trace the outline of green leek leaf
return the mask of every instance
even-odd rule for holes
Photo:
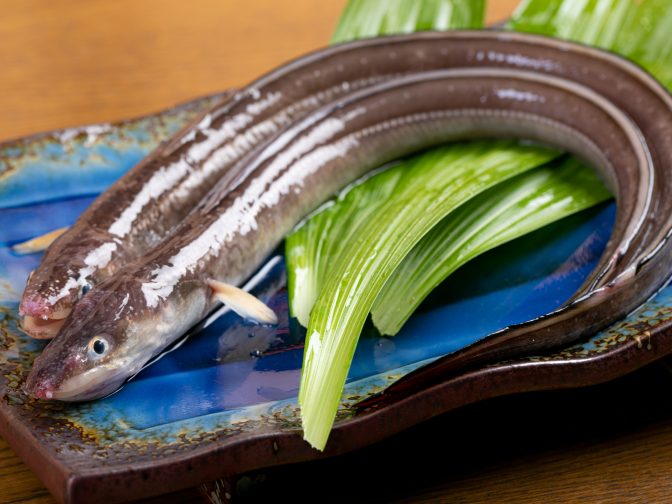
[[[669,0],[523,0],[516,10],[508,27],[517,31],[530,32],[572,40],[614,51],[638,63],[659,79],[668,88],[672,87],[672,36],[672,8]]]
[[[567,216],[611,198],[610,194],[595,172],[572,157],[567,156],[549,165],[518,176],[491,189],[473,198],[446,217],[423,238],[404,259],[400,266],[396,269],[378,296],[371,311],[374,324],[381,334],[395,335],[422,301],[447,277],[466,262],[491,249]]]
[[[343,12],[331,42],[336,43],[388,34],[433,30],[444,30],[460,28],[483,28],[485,5],[485,0],[351,0]]]
[[[302,225],[286,238],[285,254],[288,273],[288,290],[290,315],[296,318],[302,326],[307,327],[311,310],[322,288],[329,269],[350,246],[359,224],[373,218],[376,211],[382,203],[391,197],[404,172],[405,162],[397,166],[360,181],[352,187],[341,192],[337,200],[330,202],[313,217],[305,221]]]
[[[299,396],[305,439],[320,450],[324,447],[333,422],[359,335],[376,297],[391,274],[424,235],[445,216],[472,197],[501,182],[538,166],[557,156],[557,151],[523,145],[510,141],[482,141],[456,144],[428,151],[397,166],[401,174],[391,197],[376,208],[375,213],[359,224],[347,246],[347,253],[340,255],[330,269],[310,315]],[[367,185],[376,181],[372,178]]]

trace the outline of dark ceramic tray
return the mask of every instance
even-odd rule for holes
[[[590,272],[609,238],[614,215],[613,203],[587,211],[491,252],[456,273],[430,298],[396,338],[381,338],[369,331],[360,341],[333,432],[324,454],[311,449],[302,439],[296,401],[304,333],[288,317],[283,256],[272,257],[254,278],[254,291],[282,315],[279,328],[255,327],[224,311],[179,348],[145,370],[118,393],[103,400],[81,405],[31,401],[19,390],[32,361],[43,345],[16,331],[17,301],[28,274],[39,262],[40,255],[19,256],[13,253],[10,245],[71,223],[93,198],[141,158],[216,99],[212,96],[152,116],[112,125],[98,125],[44,134],[0,144],[0,433],[60,502],[114,502],[173,491],[256,469],[331,456],[361,448],[449,410],[484,399],[518,392],[580,386],[606,381],[629,372],[671,352],[672,287],[665,290],[630,318],[581,344],[550,355],[525,358],[471,370],[379,408],[360,411],[355,405],[417,368],[481,338],[496,329],[548,312],[566,300]]]

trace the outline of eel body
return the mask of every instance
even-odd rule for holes
[[[616,196],[618,208],[613,234],[599,263],[582,289],[562,308],[528,323],[506,328],[420,372],[431,378],[479,362],[549,349],[591,334],[633,311],[666,284],[672,267],[670,192],[672,188],[672,100],[665,89],[641,68],[615,55],[564,41],[529,35],[474,31],[404,35],[356,42],[319,52],[298,61],[320,62],[320,77],[338,79],[348,91],[286,126],[230,167],[233,177],[223,179],[166,241],[95,286],[73,309],[59,334],[36,360],[26,383],[26,391],[35,397],[68,400],[90,400],[110,393],[214,308],[213,281],[239,286],[264,260],[299,221],[343,187],[383,163],[444,142],[474,138],[522,138],[571,151],[596,167]],[[306,99],[301,81],[278,79],[278,89],[293,90],[295,100]],[[354,80],[367,80],[367,86],[352,86],[340,76],[339,70]],[[375,71],[390,68],[386,79],[377,79]],[[333,64],[337,55],[342,58],[343,70]]]
[[[49,339],[56,335],[73,307],[85,293],[126,264],[148,253],[171,233],[215,186],[224,195],[241,174],[232,169],[241,160],[298,119],[311,113],[333,100],[369,86],[416,72],[478,65],[478,60],[461,50],[453,51],[438,41],[407,39],[392,41],[369,40],[363,43],[343,44],[307,55],[268,73],[217,104],[142,161],[100,196],[80,217],[74,225],[51,244],[38,267],[28,279],[20,305],[23,331],[36,338]]]
[[[393,61],[374,58],[365,65],[352,63],[360,56],[354,47],[340,46],[300,58],[261,77],[239,92],[233,93],[211,108],[137,165],[100,196],[79,218],[73,226],[57,238],[47,250],[40,265],[29,278],[20,303],[23,330],[34,338],[49,339],[55,336],[73,307],[84,294],[129,262],[148,253],[172,232],[216,185],[224,194],[238,175],[231,169],[239,160],[296,120],[334,99],[370,85],[428,67],[442,68],[444,61],[407,60],[407,64],[399,65]]]

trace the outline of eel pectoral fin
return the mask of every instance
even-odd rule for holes
[[[279,321],[273,310],[257,298],[245,291],[239,288],[229,284],[210,279],[207,284],[212,288],[215,297],[243,318],[246,318],[262,324],[276,325]]]
[[[18,243],[12,246],[13,251],[23,255],[40,252],[45,250],[59,237],[68,230],[68,227],[63,227],[42,235],[33,238],[24,242]]]

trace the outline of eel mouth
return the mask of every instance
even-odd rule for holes
[[[98,366],[64,379],[52,376],[45,378],[42,373],[32,370],[24,387],[24,392],[28,395],[37,399],[46,400],[56,400],[70,402],[80,402],[99,398],[107,395],[118,389],[123,383],[123,377],[115,367]]]
[[[37,317],[26,315],[22,319],[20,327],[23,332],[32,337],[38,339],[52,339],[57,335],[64,323],[71,310],[60,310],[54,313],[49,317]]]

